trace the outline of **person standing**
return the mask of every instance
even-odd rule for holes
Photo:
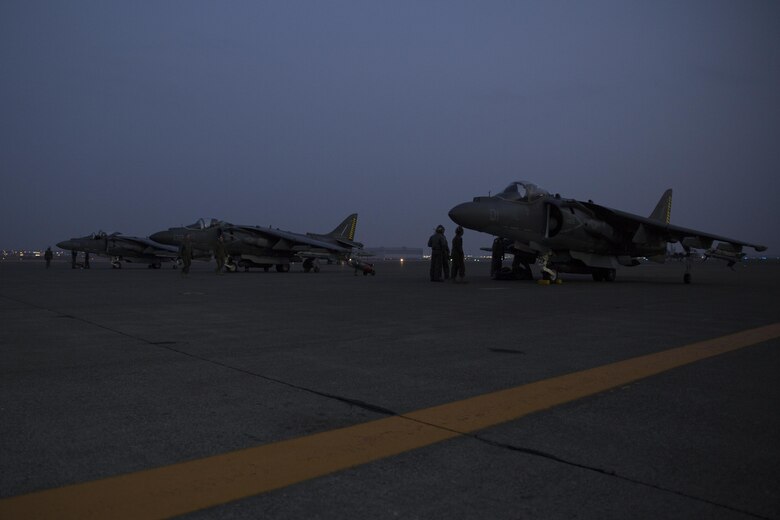
[[[76,269],[77,267],[77,260],[78,250],[77,252],[75,249],[71,251],[72,256],[72,269]]]
[[[45,250],[44,257],[46,265],[46,269],[48,269],[49,268],[53,257],[53,253],[50,246]]]
[[[493,242],[492,248],[491,267],[491,277],[495,278],[501,270],[503,265],[504,255],[504,248],[503,239],[500,237],[496,237]]]
[[[438,225],[433,235],[429,238],[428,247],[431,247],[431,255],[430,278],[431,282],[442,282],[443,259],[445,252],[449,250],[446,239],[444,236],[444,228],[442,225]]]
[[[188,276],[192,260],[193,249],[190,234],[186,234],[182,243],[179,249],[179,254],[183,264],[182,271],[182,276]]]
[[[444,240],[444,247],[442,259],[443,278],[446,280],[450,278],[450,251],[447,239],[442,233]]]
[[[88,251],[85,251],[84,254],[84,269],[90,269],[90,255]]]
[[[455,232],[455,236],[452,241],[452,249],[451,253],[452,265],[452,269],[451,276],[454,283],[458,283],[458,276],[462,283],[465,276],[465,257],[463,249],[463,243],[462,236],[464,232],[462,227],[458,226]]]
[[[217,274],[222,274],[227,254],[226,253],[226,248],[223,235],[220,234],[217,239],[216,245],[214,250],[214,254],[217,266],[216,271]]]

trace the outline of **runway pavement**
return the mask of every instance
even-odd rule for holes
[[[682,284],[682,264],[652,265],[620,270],[614,283],[597,283],[584,276],[565,275],[562,286],[489,280],[487,263],[467,263],[467,284],[429,283],[425,262],[379,262],[376,277],[353,276],[351,268],[325,265],[321,273],[251,271],[216,276],[212,264],[195,263],[191,274],[133,266],[113,271],[105,261],[93,262],[91,270],[74,270],[60,261],[47,271],[40,262],[0,262],[0,518],[144,518],[183,515],[187,518],[492,518],[780,518],[780,423],[777,404],[780,393],[780,264],[753,261],[732,271],[720,263],[696,264],[693,285]]]

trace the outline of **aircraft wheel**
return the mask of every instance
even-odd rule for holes
[[[289,264],[277,264],[276,267],[276,271],[281,273],[282,272],[289,272],[290,268]]]
[[[604,281],[611,282],[615,281],[616,277],[616,270],[614,269],[607,269],[604,273],[603,277]]]
[[[685,273],[683,279],[684,283],[686,284],[690,284],[691,282],[691,274],[689,273]]]

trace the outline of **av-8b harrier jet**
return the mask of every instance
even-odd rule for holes
[[[591,201],[582,201],[555,196],[529,182],[522,181],[513,183],[495,196],[474,197],[473,201],[460,204],[450,210],[449,217],[461,226],[500,237],[514,243],[511,252],[518,256],[529,272],[528,264],[540,261],[544,279],[556,280],[559,272],[591,274],[596,281],[614,281],[617,265],[630,266],[640,265],[638,259],[642,256],[661,263],[665,260],[667,243],[680,243],[686,254],[685,284],[691,281],[691,250],[704,248],[706,256],[726,260],[730,266],[746,257],[741,248],[746,246],[762,252],[767,247],[670,224],[672,189],[667,190],[649,217],[644,217],[602,206]],[[714,248],[713,242],[720,242]]]
[[[173,247],[158,243],[147,238],[130,236],[119,233],[106,234],[103,230],[88,236],[66,240],[58,243],[57,247],[67,250],[76,251],[110,257],[112,268],[121,268],[122,262],[146,263],[151,268],[160,268],[163,262],[176,262],[178,258],[178,250]]]
[[[354,240],[358,214],[353,214],[344,219],[331,233],[321,234],[308,233],[302,234],[268,227],[237,225],[215,219],[208,221],[200,219],[192,225],[172,228],[152,234],[149,238],[160,243],[179,246],[183,241],[185,236],[189,235],[195,251],[213,251],[219,236],[223,237],[229,258],[227,264],[228,269],[234,270],[239,266],[247,270],[251,267],[260,267],[268,271],[272,265],[280,272],[289,272],[290,262],[304,261],[304,270],[310,269],[314,258],[329,258],[346,259],[355,247],[361,249],[364,245]]]

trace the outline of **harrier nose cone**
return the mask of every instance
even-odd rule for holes
[[[474,229],[476,227],[476,222],[478,219],[477,207],[476,209],[473,202],[466,202],[453,207],[448,214],[451,220],[464,227]]]
[[[172,234],[168,231],[160,231],[150,235],[150,239],[156,242],[163,244],[170,244],[172,240]]]
[[[75,248],[75,244],[73,241],[69,240],[65,240],[56,244],[57,247],[64,250],[71,250]]]

